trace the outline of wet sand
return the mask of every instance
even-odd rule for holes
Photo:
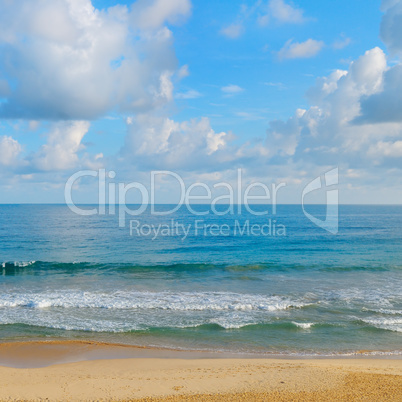
[[[347,359],[316,359],[236,358],[226,355],[198,352],[183,352],[84,342],[27,342],[0,344],[0,400],[97,400],[190,401],[322,401],[326,400],[355,401],[402,401],[402,359],[359,358]]]

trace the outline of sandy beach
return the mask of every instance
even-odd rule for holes
[[[0,400],[92,400],[197,401],[287,401],[291,400],[310,401],[333,400],[402,401],[402,359],[355,358],[343,359],[302,359],[236,358],[197,352],[181,352],[82,342],[28,342],[0,344]]]

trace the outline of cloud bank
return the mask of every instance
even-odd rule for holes
[[[214,173],[220,174],[242,167],[251,178],[271,176],[283,180],[298,181],[327,167],[340,166],[348,186],[386,184],[389,176],[394,187],[401,186],[402,150],[402,65],[399,58],[402,53],[402,2],[397,0],[383,1],[384,14],[381,25],[381,37],[393,60],[379,46],[368,50],[344,69],[335,69],[326,76],[318,78],[314,86],[307,91],[308,107],[296,108],[294,114],[288,118],[269,121],[265,135],[256,133],[254,140],[240,141],[235,135],[236,127],[228,125],[227,129],[214,129],[210,119],[201,115],[197,118],[180,121],[173,119],[175,82],[190,75],[188,65],[179,68],[174,49],[174,37],[167,24],[181,24],[192,13],[189,0],[139,0],[131,7],[117,6],[102,10],[95,9],[89,0],[41,0],[39,8],[35,0],[21,0],[17,8],[13,2],[1,0],[0,24],[5,28],[0,31],[0,119],[24,119],[31,122],[33,132],[37,129],[38,121],[50,121],[49,129],[44,133],[45,143],[36,151],[24,152],[24,145],[7,132],[0,134],[0,164],[3,177],[11,172],[28,180],[30,175],[49,174],[48,179],[62,181],[59,176],[49,177],[52,172],[66,175],[74,169],[101,167],[142,173],[152,169],[175,170],[193,177]],[[102,154],[91,155],[83,140],[91,128],[92,122],[108,113],[115,113],[127,120],[127,132],[124,144],[117,155],[105,159]],[[300,24],[306,20],[302,10],[282,0],[273,0],[243,12],[254,18],[267,16],[269,22]],[[288,41],[278,54],[279,59],[297,59],[313,57],[323,49],[324,43],[313,38],[302,42]],[[223,82],[217,87],[218,95],[225,98],[236,96],[236,100],[249,93],[249,88]],[[190,89],[176,94],[176,99],[192,100],[201,96],[198,91]],[[247,111],[238,111],[238,115],[246,115]]]
[[[131,9],[118,5],[105,10],[95,10],[90,0],[44,0],[40,1],[20,0],[17,7],[14,2],[2,0],[0,4],[2,12],[0,16],[0,72],[0,118],[9,118],[68,120],[92,120],[113,109],[123,112],[141,112],[155,108],[171,99],[170,79],[178,64],[172,46],[172,32],[163,24],[167,22],[174,23],[179,18],[187,16],[191,10],[189,0],[150,1],[137,1]]]

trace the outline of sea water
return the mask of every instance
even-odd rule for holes
[[[0,340],[55,339],[82,339],[179,349],[223,351],[288,355],[351,355],[363,352],[372,355],[402,355],[402,206],[339,206],[339,233],[332,234],[312,224],[298,205],[279,205],[275,214],[256,215],[243,209],[240,214],[193,214],[185,206],[167,215],[154,215],[149,209],[137,217],[130,217],[122,228],[117,214],[83,216],[75,214],[66,205],[1,205],[0,210]],[[325,218],[326,206],[308,206],[309,213],[321,219]],[[197,211],[207,213],[209,206],[196,206]],[[160,211],[169,211],[170,206],[160,206]]]

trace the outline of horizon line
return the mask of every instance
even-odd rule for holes
[[[83,205],[92,206],[111,206],[138,205],[145,205],[140,203],[110,204],[88,203],[76,203],[72,204],[62,203],[32,203],[24,202],[6,203],[0,202],[0,206],[13,205],[55,205],[66,206],[77,205],[85,206]],[[275,206],[284,205],[292,205],[296,206],[309,205],[321,205],[325,206],[327,205],[350,206],[402,206],[402,203],[385,203],[381,204],[377,203],[340,203],[336,204],[318,203],[276,203]],[[272,206],[272,203],[250,203],[246,204],[242,203],[234,203],[232,204],[226,203],[213,204],[216,205],[229,206],[227,205],[240,206],[250,205],[257,206],[259,205],[264,206]],[[165,206],[180,205],[175,203],[153,203],[155,204],[148,203],[147,206],[157,206],[167,205]],[[207,205],[211,206],[211,203],[191,203],[192,206],[200,205],[204,206]],[[186,206],[186,204],[182,203],[181,206]]]

